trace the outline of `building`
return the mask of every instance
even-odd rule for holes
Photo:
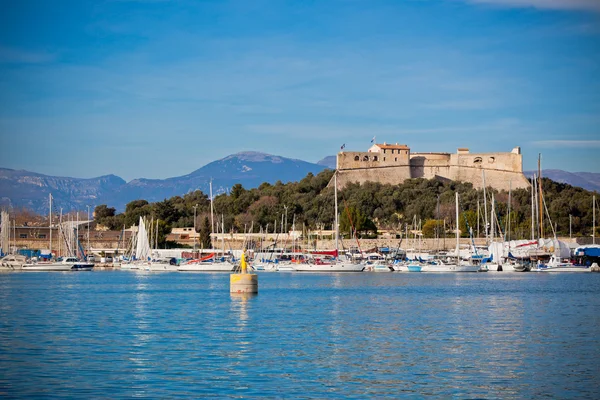
[[[499,190],[506,190],[520,188],[528,188],[530,185],[522,170],[522,156],[520,147],[516,147],[510,152],[484,153],[472,153],[466,148],[459,148],[456,153],[412,153],[407,145],[394,143],[373,144],[366,152],[340,152],[337,156],[338,186],[342,187],[351,182],[363,183],[369,181],[378,182],[386,184],[402,184],[404,180],[413,178],[440,179],[469,182],[476,188],[483,188],[484,178],[486,187],[492,187]]]

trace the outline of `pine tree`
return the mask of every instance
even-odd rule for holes
[[[205,217],[200,230],[200,241],[202,248],[207,249],[208,249],[212,248],[211,237],[211,226],[208,217]]]

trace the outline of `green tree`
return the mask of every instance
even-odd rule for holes
[[[463,211],[459,216],[459,222],[460,236],[464,238],[466,237],[470,237],[470,229],[474,229],[472,230],[475,231],[477,222],[477,216],[476,212],[471,210]],[[466,227],[468,222],[468,228]]]
[[[353,232],[352,227],[356,230],[357,234],[362,233],[366,233],[370,232],[376,235],[377,231],[377,228],[372,220],[362,213],[357,209],[353,207],[347,207],[342,213],[340,219],[340,232],[347,234],[351,237]]]
[[[200,244],[204,249],[208,249],[212,248],[211,235],[211,225],[208,216],[206,216],[201,226],[199,238]]]
[[[113,207],[109,207],[105,204],[101,205],[99,205],[95,207],[94,212],[94,218],[97,220],[101,220],[105,218],[114,216],[116,211],[117,210]]]
[[[425,221],[422,227],[422,233],[425,238],[443,237],[444,232],[443,231],[443,220],[435,220],[429,219]]]
[[[139,216],[149,216],[151,213],[151,207],[146,200],[134,200],[126,205],[125,217],[124,222],[126,226],[138,225],[139,221]]]

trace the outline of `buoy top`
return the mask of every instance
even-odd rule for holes
[[[247,274],[247,266],[245,254],[245,249],[242,253],[241,258],[241,273],[245,274],[246,272]]]

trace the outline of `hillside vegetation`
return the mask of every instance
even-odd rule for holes
[[[372,183],[350,184],[339,191],[340,232],[348,237],[352,224],[362,236],[375,234],[377,230],[391,230],[399,233],[411,228],[414,221],[420,221],[425,236],[450,234],[455,224],[455,191],[460,195],[460,225],[463,236],[468,236],[465,220],[475,233],[479,230],[483,236],[483,191],[474,189],[470,183],[417,179],[411,179],[399,185]],[[300,181],[286,184],[279,182],[272,184],[264,183],[257,188],[246,190],[239,184],[234,185],[228,193],[214,197],[215,226],[224,224],[226,232],[238,232],[267,230],[273,233],[275,223],[279,232],[287,211],[287,226],[290,230],[294,220],[296,229],[332,229],[334,218],[333,188],[327,187],[334,171],[326,170],[316,175],[310,173]],[[124,213],[116,214],[114,208],[104,205],[95,208],[97,222],[117,230],[137,223],[141,215],[159,221],[159,242],[164,242],[165,235],[174,227],[189,227],[194,225],[194,208],[197,204],[196,221],[197,230],[205,233],[210,231],[210,198],[200,190],[181,196],[175,196],[156,203],[139,200],[128,203]],[[572,215],[572,232],[574,236],[590,236],[592,227],[592,192],[543,178],[544,196],[550,217],[557,230],[557,235],[569,235],[569,215]],[[529,190],[518,189],[511,193],[510,239],[526,239],[531,237],[531,195]],[[507,231],[508,193],[488,189],[488,220],[491,209],[490,200],[493,194],[496,202],[496,217],[502,233]],[[554,234],[545,217],[545,236],[549,237]],[[440,230],[445,226],[446,232]]]

